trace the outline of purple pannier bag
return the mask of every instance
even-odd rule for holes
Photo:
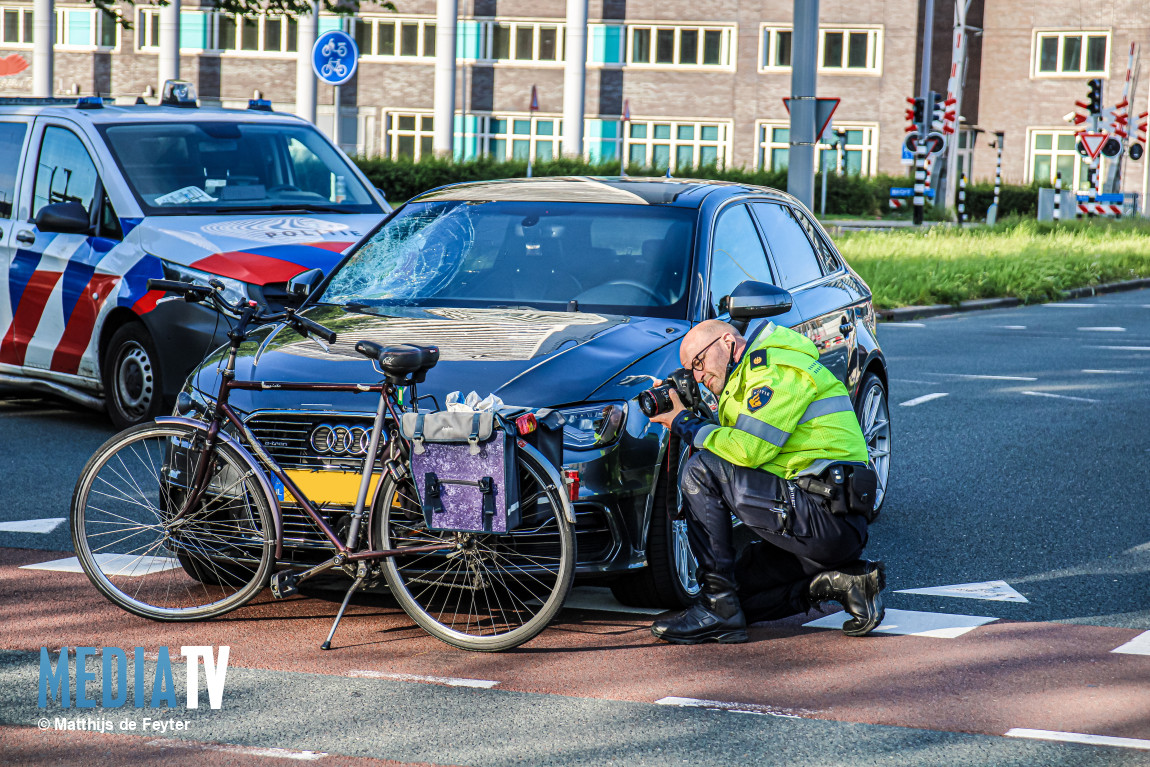
[[[401,432],[412,444],[411,464],[414,482],[428,529],[441,531],[504,533],[518,526],[520,514],[518,499],[518,476],[515,470],[515,438],[491,411],[458,412],[406,413],[402,415]]]

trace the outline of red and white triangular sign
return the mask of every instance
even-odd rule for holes
[[[1090,159],[1095,161],[1099,154],[1108,137],[1107,133],[1103,132],[1095,133],[1085,132],[1079,135],[1083,145]]]
[[[816,132],[815,141],[820,140],[831,121],[833,114],[841,102],[841,98],[819,97],[815,99],[816,103]],[[783,100],[787,113],[790,114],[790,97],[784,97]]]
[[[539,110],[539,105],[537,91],[536,86],[533,85],[531,89],[531,93],[529,110],[533,112]]]

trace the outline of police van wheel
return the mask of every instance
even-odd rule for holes
[[[140,322],[132,322],[121,327],[111,337],[102,362],[106,409],[114,426],[123,429],[152,419],[160,414],[163,402],[159,361],[154,344],[148,332]]]
[[[891,447],[891,428],[888,396],[882,381],[873,373],[866,373],[860,386],[856,404],[857,414],[867,445],[869,459],[878,476],[878,484],[875,509],[876,515],[882,506],[886,495],[889,478]]]
[[[652,511],[647,543],[647,567],[619,579],[612,584],[613,595],[622,603],[633,606],[675,609],[687,606],[694,601],[700,590],[697,574],[697,564],[687,539],[685,521],[670,519],[679,502],[678,475],[687,452],[679,447],[678,440],[673,438],[667,450],[667,455],[677,457],[674,473],[668,471],[669,459],[661,464],[652,501]]]

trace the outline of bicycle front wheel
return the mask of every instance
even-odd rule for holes
[[[195,620],[218,616],[245,604],[266,585],[274,554],[274,529],[270,502],[250,465],[234,448],[218,442],[210,451],[203,451],[204,433],[183,425],[147,423],[121,432],[102,446],[89,461],[78,480],[72,500],[71,529],[76,554],[85,573],[101,594],[126,611],[154,620],[175,621]],[[181,515],[202,461],[207,461],[197,502]]]
[[[562,489],[553,484],[534,456],[520,450],[518,460],[522,522],[518,528],[506,534],[440,532],[427,530],[419,503],[409,479],[398,484],[388,479],[380,489],[374,514],[375,540],[379,548],[389,549],[448,542],[454,547],[436,552],[398,556],[383,560],[383,573],[393,596],[416,623],[440,640],[465,650],[498,651],[513,648],[537,636],[560,610],[574,580],[575,542],[572,527],[564,515]]]

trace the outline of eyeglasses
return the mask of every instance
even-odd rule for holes
[[[690,365],[690,369],[693,371],[702,371],[704,367],[704,358],[707,350],[723,337],[721,336],[714,339],[692,358]]]

